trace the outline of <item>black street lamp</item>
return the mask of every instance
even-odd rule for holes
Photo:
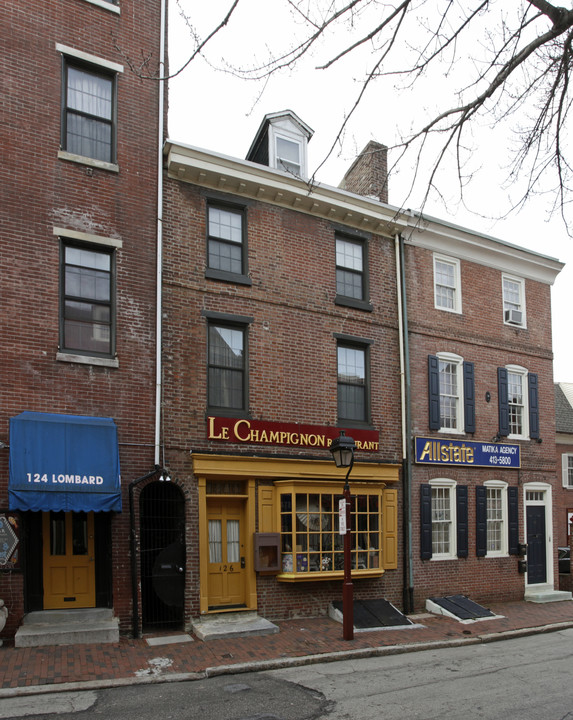
[[[340,436],[331,442],[330,449],[337,467],[348,468],[343,493],[345,510],[346,530],[344,534],[344,569],[343,592],[343,639],[352,640],[354,636],[353,617],[353,587],[351,575],[351,503],[350,488],[348,479],[354,463],[355,442],[350,436],[346,436],[344,431],[340,431]]]

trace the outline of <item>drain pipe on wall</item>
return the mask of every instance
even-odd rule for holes
[[[403,538],[404,542],[403,559],[403,607],[405,613],[413,612],[414,607],[413,553],[412,548],[412,474],[411,451],[412,444],[411,431],[411,402],[407,306],[404,261],[404,243],[401,235],[395,234],[396,275],[397,289],[401,395],[402,434],[402,466],[403,488]]]
[[[156,273],[156,378],[155,401],[155,454],[154,461],[156,466],[162,462],[160,458],[162,425],[162,274],[163,250],[163,159],[165,96],[167,86],[165,61],[166,49],[166,21],[167,7],[166,0],[161,0],[159,78],[158,138],[157,157],[157,242]]]
[[[132,634],[134,638],[139,637],[139,627],[140,621],[138,595],[137,551],[134,499],[134,487],[161,472],[166,473],[165,469],[160,466],[162,403],[162,306],[163,218],[163,145],[166,79],[165,81],[166,30],[167,0],[161,0],[160,13],[160,38],[158,96],[158,134],[157,157],[157,195],[156,264],[156,369],[155,394],[154,470],[130,482],[128,490],[129,494],[131,575],[132,595]]]

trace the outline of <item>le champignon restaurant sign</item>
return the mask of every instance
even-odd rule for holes
[[[303,425],[292,423],[268,422],[245,419],[238,419],[219,417],[209,417],[207,420],[208,440],[227,442],[239,444],[248,444],[284,446],[307,448],[329,448],[332,441],[339,436],[341,429],[355,440],[357,451],[375,452],[379,451],[379,432],[372,430],[350,429],[327,426]]]

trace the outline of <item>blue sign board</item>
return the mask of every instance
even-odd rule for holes
[[[41,511],[121,511],[120,467],[116,424],[111,418],[76,416],[30,412],[26,411],[10,419],[10,460],[9,493],[10,509]]]
[[[415,437],[415,462],[421,464],[432,464],[452,466],[477,467],[491,467],[504,469],[515,469],[521,467],[520,454],[520,446],[516,444],[464,441],[439,438]]]

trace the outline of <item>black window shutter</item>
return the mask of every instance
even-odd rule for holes
[[[461,558],[468,558],[468,487],[460,485],[456,487],[456,498],[457,506],[456,510],[457,522],[457,556]]]
[[[481,557],[485,556],[487,551],[487,509],[486,505],[487,501],[487,497],[486,488],[483,486],[476,486],[476,556]]]
[[[498,391],[499,413],[499,434],[504,437],[509,436],[509,411],[508,388],[508,373],[506,368],[500,367],[498,370]]]
[[[432,534],[431,511],[431,486],[428,484],[423,484],[420,486],[421,508],[421,560],[429,560],[432,556]]]
[[[528,373],[529,406],[529,435],[531,439],[539,439],[539,410],[538,387],[538,375],[534,373]]]
[[[519,550],[518,546],[519,540],[518,504],[518,487],[509,487],[507,493],[508,491],[508,544],[509,554],[514,555],[519,555]]]
[[[474,373],[474,362],[464,361],[463,366],[464,400],[464,428],[466,433],[475,433],[476,429],[475,416],[475,396]]]
[[[429,406],[429,426],[430,430],[440,430],[440,401],[439,378],[439,361],[436,356],[428,355],[428,384]]]

